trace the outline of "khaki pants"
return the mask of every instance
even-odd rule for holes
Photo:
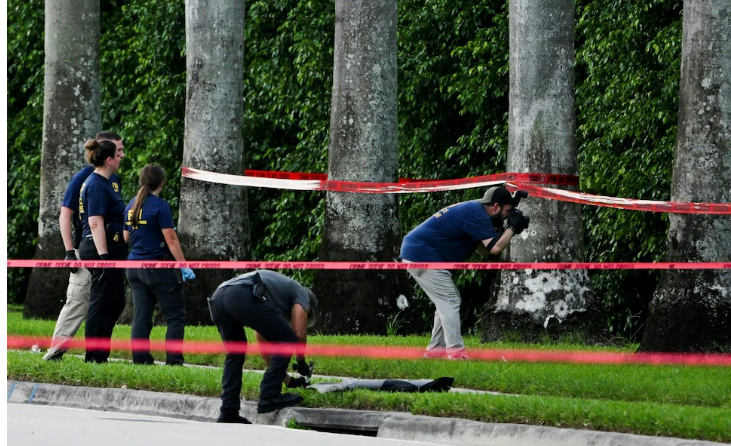
[[[436,307],[431,341],[426,350],[446,351],[447,353],[460,352],[465,348],[461,332],[460,309],[461,297],[449,271],[432,269],[408,269],[409,273],[421,287]]]
[[[43,358],[47,360],[52,358],[60,352],[66,352],[68,349],[68,341],[73,338],[86,317],[89,305],[90,298],[91,274],[87,268],[78,268],[77,273],[70,273],[69,283],[66,294],[67,300],[59,315],[54,332],[51,347]]]

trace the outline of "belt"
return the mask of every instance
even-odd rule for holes
[[[107,242],[111,241],[116,243],[120,243],[123,242],[123,238],[121,234],[119,233],[114,233],[114,236],[110,237],[109,234],[105,234],[108,236],[106,238]],[[93,236],[94,235],[90,234],[84,237],[85,238],[91,240],[93,240]]]
[[[247,280],[236,283],[230,284],[223,284],[218,287],[216,291],[223,288],[230,287],[245,287],[251,290],[252,297],[260,301],[265,301],[267,300],[264,294],[266,287],[263,281],[254,282]]]

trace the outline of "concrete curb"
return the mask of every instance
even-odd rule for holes
[[[293,419],[301,426],[322,431],[372,435],[379,437],[457,445],[532,446],[538,444],[545,446],[620,446],[688,446],[717,445],[721,443],[614,433],[511,424],[483,423],[469,420],[420,416],[399,412],[366,411],[331,409],[288,408],[269,414],[257,414],[255,402],[242,401],[242,415],[257,424],[285,426]],[[7,403],[14,403],[51,405],[108,411],[115,411],[207,421],[215,421],[220,407],[220,399],[167,393],[121,389],[79,387],[16,381],[9,381]]]

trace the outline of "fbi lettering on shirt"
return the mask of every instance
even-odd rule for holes
[[[432,215],[437,219],[441,217],[445,214],[449,212],[449,207],[446,207],[441,209],[434,214]]]
[[[434,214],[432,215],[437,219],[448,213],[451,208],[460,204],[462,203],[456,203],[441,209]]]
[[[141,208],[139,211],[138,222],[137,226],[132,224],[132,219],[134,211],[131,208],[128,212],[127,221],[124,223],[134,229],[138,229],[138,225],[139,225],[145,225],[147,224],[146,220],[143,220],[143,211]]]
[[[84,213],[84,209],[83,202],[82,198],[84,189],[86,185],[86,183],[83,183],[81,186],[79,196],[79,212],[80,214]]]

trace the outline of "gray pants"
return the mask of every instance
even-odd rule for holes
[[[446,270],[424,269],[409,269],[408,271],[436,306],[432,336],[427,350],[446,350],[447,353],[458,352],[465,348],[461,333],[460,311],[461,297],[459,292],[452,279],[452,275]]]
[[[59,315],[53,335],[51,346],[43,359],[50,359],[60,352],[64,352],[68,351],[68,341],[72,339],[79,329],[87,314],[90,300],[91,274],[87,268],[78,268],[77,273],[70,273],[69,283],[66,294],[67,300]]]

